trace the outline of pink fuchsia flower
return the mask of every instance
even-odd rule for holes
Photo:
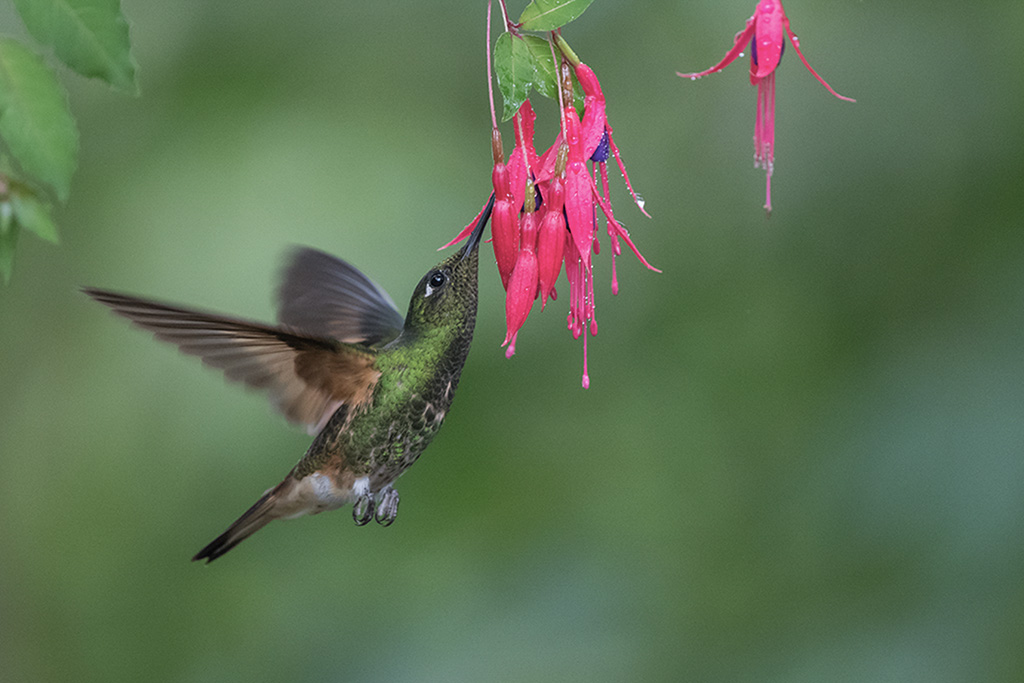
[[[841,100],[855,101],[836,92],[808,63],[800,48],[799,40],[793,33],[780,0],[760,0],[752,17],[747,20],[746,28],[735,36],[734,45],[719,63],[705,71],[692,73],[676,73],[681,77],[693,80],[722,70],[740,56],[748,42],[751,54],[750,83],[758,87],[754,140],[755,167],[766,169],[766,198],[765,209],[769,215],[772,210],[770,185],[774,164],[775,114],[775,72],[784,51],[784,34],[788,36],[801,61],[817,80],[832,94]]]
[[[538,295],[539,278],[537,248],[539,225],[540,219],[536,211],[535,200],[535,189],[532,180],[527,179],[526,184],[524,212],[521,219],[520,240],[520,248],[508,284],[506,295],[506,310],[507,332],[503,345],[508,345],[505,356],[510,357],[515,354],[515,340],[519,330],[525,322]]]
[[[511,173],[504,162],[500,131],[495,127],[492,131],[492,150],[494,162],[492,173],[492,184],[495,200],[491,221],[492,231],[492,242],[499,273],[503,286],[507,291],[509,278],[514,267],[519,247],[519,207],[515,203],[511,182]]]
[[[607,123],[604,98],[596,77],[588,67],[575,59],[575,70],[584,92],[584,114],[581,122],[572,103],[572,85],[568,62],[562,65],[561,92],[561,134],[545,157],[555,154],[554,178],[561,179],[561,157],[565,154],[564,189],[564,210],[569,230],[564,249],[564,261],[570,289],[568,327],[575,339],[583,335],[584,355],[583,387],[589,386],[586,334],[597,335],[597,324],[595,315],[592,253],[599,253],[596,207],[600,207],[606,219],[613,252],[613,293],[617,293],[618,287],[614,266],[614,254],[620,253],[618,239],[622,238],[646,267],[657,272],[638,251],[626,231],[615,218],[608,196],[606,164],[611,149],[618,153],[611,141],[611,130]],[[571,63],[575,57],[562,40],[559,44],[567,60]],[[597,185],[597,177],[602,178],[603,196]],[[593,164],[592,169],[586,166],[588,160]],[[620,160],[620,169],[625,172]]]
[[[548,182],[545,203],[546,210],[541,221],[538,237],[538,278],[542,312],[548,298],[556,298],[554,287],[561,270],[566,242],[567,228],[564,210],[565,192],[565,170],[568,154],[568,147],[561,143],[554,175]]]

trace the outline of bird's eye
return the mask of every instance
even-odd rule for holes
[[[425,290],[425,296],[430,296],[433,292],[435,290],[443,286],[447,282],[448,278],[446,274],[442,271],[435,271],[428,279]]]

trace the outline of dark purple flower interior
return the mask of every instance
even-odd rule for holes
[[[609,156],[609,149],[610,149],[608,132],[605,130],[600,141],[593,154],[591,155],[590,160],[596,163],[602,163],[606,162]]]

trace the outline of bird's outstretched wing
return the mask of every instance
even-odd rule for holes
[[[404,319],[387,293],[358,269],[331,255],[309,248],[294,248],[289,255],[278,292],[278,320],[283,325],[303,331],[314,336],[335,339],[345,342],[379,346],[397,337],[404,325]]]
[[[221,369],[230,380],[242,382],[251,387],[268,391],[277,408],[291,421],[303,424],[315,434],[343,403],[353,407],[369,400],[380,374],[375,367],[376,352],[367,345],[344,342],[283,327],[277,328],[257,323],[184,308],[104,290],[84,288],[85,293],[141,327],[154,333],[158,339],[175,344],[185,353],[198,356],[208,365]]]

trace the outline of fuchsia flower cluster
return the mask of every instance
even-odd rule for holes
[[[564,269],[569,288],[567,326],[573,337],[583,341],[583,387],[589,387],[587,337],[597,333],[593,258],[601,251],[599,220],[602,216],[611,253],[611,290],[618,294],[617,259],[624,243],[647,268],[658,271],[644,258],[613,211],[609,193],[608,160],[614,157],[628,190],[641,212],[649,216],[630,182],[608,123],[606,98],[594,71],[580,60],[561,36],[561,27],[581,14],[592,0],[532,0],[517,23],[510,22],[504,0],[499,0],[506,31],[495,46],[498,83],[505,101],[505,118],[513,120],[515,144],[506,158],[495,115],[490,56],[490,1],[487,14],[488,78],[491,101],[493,171],[492,245],[501,281],[506,293],[506,357],[514,355],[518,334],[539,298],[542,311],[549,299],[557,299],[556,282]],[[720,63],[702,72],[677,74],[694,80],[721,70],[750,50],[750,83],[758,87],[754,137],[754,166],[766,170],[765,211],[772,213],[771,180],[774,168],[775,124],[775,73],[783,55],[786,35],[807,70],[832,94],[841,99],[854,101],[835,92],[809,65],[779,0],[759,0],[755,12]],[[536,114],[527,96],[532,88],[559,101],[559,132],[546,150],[538,154],[534,141]],[[449,245],[466,238],[480,218],[479,214]],[[582,115],[577,112],[576,84],[582,93]],[[545,32],[545,38],[523,34],[521,30]]]
[[[517,336],[538,298],[542,311],[548,300],[558,297],[554,286],[564,266],[569,288],[569,311],[566,324],[574,338],[583,338],[583,386],[588,388],[587,335],[597,335],[592,255],[600,253],[598,210],[603,215],[611,251],[612,269],[611,287],[613,294],[619,292],[615,258],[621,254],[623,241],[646,267],[656,270],[641,254],[626,230],[616,218],[610,201],[607,161],[614,157],[633,199],[644,214],[648,215],[640,198],[633,191],[607,119],[605,97],[595,73],[572,52],[559,35],[551,35],[563,56],[560,61],[560,130],[551,146],[539,155],[533,141],[536,115],[528,98],[513,117],[515,145],[505,162],[501,133],[494,122],[492,130],[492,184],[495,199],[492,216],[492,244],[501,281],[506,291],[506,357],[514,355]],[[582,119],[573,105],[573,73],[585,95]],[[450,244],[465,238],[475,224],[474,219]]]

